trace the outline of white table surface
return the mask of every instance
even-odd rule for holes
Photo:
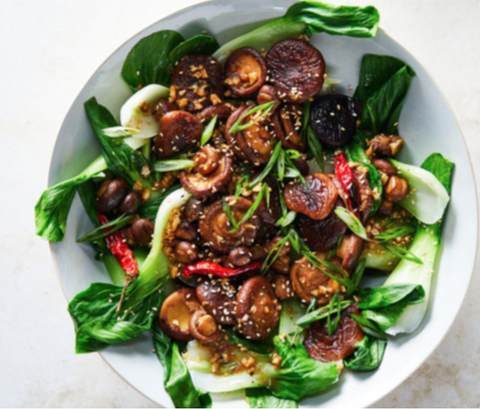
[[[42,0],[1,0],[0,6],[0,159],[2,190],[0,197],[0,264],[2,271],[0,289],[0,407],[150,407],[155,405],[120,379],[97,354],[75,355],[73,326],[66,309],[66,303],[53,267],[48,244],[34,235],[33,206],[46,186],[48,167],[57,132],[70,105],[89,77],[111,52],[134,34],[166,15],[198,2],[194,0]],[[372,3],[380,9],[382,27],[421,61],[446,95],[460,123],[478,176],[480,168],[480,6],[479,0],[382,0],[367,1],[358,0],[335,3],[366,5]],[[442,344],[415,374],[376,405],[385,407],[480,406],[480,328],[478,324],[480,284],[479,262],[470,289],[456,322]]]

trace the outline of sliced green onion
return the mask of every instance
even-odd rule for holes
[[[128,216],[124,214],[117,218],[97,228],[78,239],[77,242],[88,242],[96,240],[104,237],[118,230],[128,224],[136,215],[130,215]],[[108,229],[111,228],[108,232],[104,232],[104,229]]]
[[[332,304],[331,302],[329,305],[321,307],[316,310],[308,312],[298,320],[294,323],[303,328],[307,327],[310,324],[316,321],[323,319],[327,317],[329,313],[329,308]],[[340,303],[333,307],[331,314],[340,311],[340,312],[354,302],[350,300],[341,301],[340,299]],[[316,301],[316,298],[311,299]]]
[[[281,150],[277,161],[277,167],[278,179],[279,181],[283,181],[285,174],[285,151],[283,150]]]
[[[238,230],[240,225],[245,222],[252,217],[255,212],[260,204],[260,203],[264,196],[268,195],[268,190],[269,188],[267,184],[264,184],[258,193],[256,200],[254,202],[238,223],[233,229],[228,232],[232,233]]]
[[[141,132],[135,128],[119,126],[114,126],[116,127],[103,128],[103,133],[107,136],[114,138],[112,137],[117,137],[121,138],[124,137],[128,137],[139,134]]]
[[[278,219],[276,223],[276,226],[285,227],[289,225],[295,220],[297,214],[298,213],[294,211],[290,211],[285,215]]]
[[[155,162],[153,166],[153,170],[157,172],[169,172],[178,170],[187,169],[195,166],[195,162],[191,160],[187,159],[177,159],[175,160],[164,160]]]
[[[342,207],[337,207],[335,210],[335,214],[345,223],[352,232],[363,239],[367,241],[373,241],[368,238],[367,234],[363,225],[359,219],[350,211]]]
[[[246,129],[255,124],[269,113],[273,107],[276,101],[272,101],[267,103],[257,106],[251,109],[241,116],[234,124],[229,130],[229,134],[235,133]],[[263,110],[262,114],[257,118],[255,120],[243,125],[241,123],[246,117],[255,113],[262,110]]]
[[[412,224],[410,225],[396,226],[386,230],[379,234],[375,236],[375,240],[384,241],[390,241],[407,235],[415,232],[417,227]]]
[[[265,178],[270,172],[274,166],[280,154],[281,150],[281,142],[277,142],[271,157],[270,158],[267,164],[263,170],[257,177],[248,187],[249,191],[251,189],[259,183],[263,181]]]
[[[299,158],[303,155],[298,151],[293,149],[287,149],[289,150],[285,150],[285,152],[288,156],[290,159],[294,160]]]
[[[385,250],[398,257],[418,264],[422,265],[423,261],[410,251],[407,249],[397,246],[393,245],[392,243],[386,242],[379,243]]]
[[[213,134],[218,116],[219,115],[215,115],[204,130],[201,137],[201,146],[204,146],[211,138]]]
[[[228,203],[226,202],[225,197],[223,197],[222,202],[222,209],[227,216],[230,222],[236,231],[237,229],[238,231],[239,226],[231,211],[231,209]]]
[[[324,159],[324,155],[323,148],[320,142],[315,135],[310,127],[308,127],[307,132],[307,137],[308,145],[313,154],[314,157],[321,171],[323,171],[325,166]]]
[[[271,266],[269,265],[273,265],[279,256],[285,244],[288,240],[288,237],[284,237],[274,245],[268,254],[263,263],[260,272],[262,274],[267,271],[267,269]],[[275,256],[274,254],[275,251]]]

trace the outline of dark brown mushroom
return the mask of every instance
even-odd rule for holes
[[[285,39],[275,44],[269,51],[266,57],[267,66],[269,71],[270,78],[281,95],[287,101],[300,104],[313,97],[321,90],[324,81],[325,67],[325,62],[323,57],[319,50],[307,42],[299,39]]]
[[[176,340],[185,341],[193,340],[189,327],[190,316],[196,311],[202,308],[193,288],[182,288],[169,295],[163,302],[160,310],[159,321],[161,329],[170,337]]]
[[[270,242],[266,242],[264,246],[268,255],[273,249],[273,254],[277,254],[278,249],[279,250],[277,259],[268,267],[281,274],[288,274],[290,270],[290,253],[292,248],[290,241],[286,240],[279,251],[281,245],[278,245],[279,242],[285,238],[281,236],[275,236]]]
[[[201,310],[197,310],[191,315],[189,323],[189,328],[191,335],[203,345],[214,348],[221,348],[227,345],[227,339],[224,333],[219,328],[212,316]]]
[[[134,221],[131,227],[132,235],[136,245],[141,246],[146,246],[150,245],[154,231],[154,225],[151,221],[147,219],[142,218]]]
[[[198,146],[200,142],[203,130],[203,126],[199,118],[190,113],[182,111],[171,111],[161,117],[159,123],[159,134],[154,138],[155,150],[156,155],[160,158],[168,158],[177,155],[182,151],[186,149]]]
[[[155,117],[157,121],[160,121],[161,117],[167,113],[173,111],[177,110],[177,108],[174,103],[169,102],[168,98],[160,98],[160,99],[156,101],[152,108],[152,113],[154,117]]]
[[[309,174],[310,170],[309,166],[306,160],[302,158],[296,158],[298,159],[293,159],[292,161],[294,165],[301,174],[304,175],[304,176]]]
[[[394,203],[383,199],[376,213],[376,215],[380,216],[381,217],[391,217],[394,209]]]
[[[201,110],[208,106],[220,104],[223,97],[224,90],[223,77],[223,66],[215,58],[205,55],[190,55],[181,59],[175,66],[172,73],[171,88],[171,98],[180,109],[192,112]]]
[[[199,173],[204,176],[211,174],[212,172],[216,170],[219,164],[219,154],[217,150],[213,147],[209,145],[205,145],[194,155],[193,159],[195,166],[192,171]]]
[[[354,176],[354,180],[356,195],[357,196],[358,210],[360,214],[360,219],[364,225],[365,224],[370,214],[371,209],[373,204],[372,197],[372,192],[370,184],[365,173],[357,167],[353,169]]]
[[[236,325],[236,298],[237,288],[232,284],[230,280],[225,278],[223,279],[211,279],[203,277],[198,282],[196,289],[197,296],[203,307],[209,314],[213,316],[216,322],[222,325]]]
[[[316,99],[311,103],[309,124],[313,132],[319,141],[325,146],[332,148],[338,148],[351,142],[357,128],[357,122],[362,111],[363,107],[363,103],[358,99],[342,94],[329,94]]]
[[[302,125],[303,111],[303,107],[290,104],[283,107],[272,116],[272,120],[276,137],[282,142],[282,147],[285,149],[293,149],[303,153],[306,149],[306,142],[300,135],[300,130]]]
[[[187,264],[195,262],[198,258],[198,250],[195,244],[188,241],[181,241],[176,244],[175,250],[175,257],[176,261],[183,264]]]
[[[230,116],[236,107],[233,103],[223,103],[222,104],[214,105],[208,107],[204,109],[197,114],[203,123],[206,124],[212,120],[216,115],[219,120],[227,120]]]
[[[382,173],[389,177],[390,176],[397,175],[397,168],[388,161],[389,160],[383,159],[376,159],[373,161],[373,165]]]
[[[217,152],[218,158],[218,165],[214,167],[211,162],[209,165],[209,156],[205,164],[209,171],[213,168],[215,169],[207,174],[204,168],[204,174],[195,171],[195,169],[181,172],[180,177],[180,181],[183,187],[195,197],[200,198],[208,196],[217,192],[225,186],[228,182],[232,173],[233,160],[230,153],[223,151],[218,151],[211,147],[209,149]]]
[[[336,202],[338,196],[338,192],[336,186],[331,177],[322,173],[317,173],[305,176],[306,185],[300,181],[289,184],[284,188],[283,195],[288,208],[291,210],[304,214],[315,220],[321,220],[327,217],[332,210]]]
[[[247,280],[240,288],[237,295],[237,309],[238,329],[245,335],[247,339],[258,340],[266,338],[279,322],[279,315],[280,305],[270,282],[265,278],[261,276],[256,276]]]
[[[114,210],[122,201],[128,192],[128,184],[123,178],[117,178],[112,180],[108,179],[102,183],[96,194],[97,198],[95,205],[97,211],[103,214],[107,214]]]
[[[390,157],[396,155],[402,147],[404,143],[402,138],[394,135],[388,136],[381,134],[376,136],[368,142],[369,148],[366,153],[370,156],[374,155],[373,156],[377,155]]]
[[[274,137],[269,127],[269,121],[265,118],[260,118],[262,111],[258,111],[242,119],[241,124],[253,123],[248,128],[231,134],[229,132],[233,125],[244,115],[255,106],[241,106],[235,111],[228,120],[225,129],[225,137],[228,144],[237,157],[242,160],[249,160],[257,166],[268,163],[274,148],[272,144]]]
[[[305,256],[295,262],[290,271],[290,277],[296,295],[308,303],[311,302],[312,297],[316,298],[318,305],[324,305],[329,303],[333,296],[337,291],[344,292],[345,288],[336,281],[317,268],[309,262]],[[340,268],[341,262],[337,257],[333,256],[328,261]],[[322,269],[335,276],[339,276],[339,274],[318,263]],[[314,254],[321,260],[325,260],[326,253],[315,252]]]
[[[273,114],[279,106],[281,102],[278,96],[278,90],[274,86],[266,84],[261,87],[257,96],[257,101],[258,105],[262,105],[266,103],[274,101],[274,104],[270,112]]]
[[[233,52],[227,60],[225,64],[225,83],[230,90],[236,95],[243,97],[257,92],[265,82],[267,71],[267,66],[261,54],[256,50],[250,47],[243,47]]]
[[[186,220],[182,220],[175,230],[175,237],[181,240],[192,241],[194,241],[197,237],[197,231],[194,225],[193,225]]]
[[[142,204],[142,197],[140,193],[135,191],[131,191],[125,196],[120,205],[118,209],[120,214],[133,215],[137,213],[140,208]]]
[[[280,300],[284,300],[286,299],[291,298],[295,295],[291,281],[289,277],[285,275],[281,274],[275,274],[272,280],[272,286],[274,289],[276,297]]]
[[[193,197],[191,197],[187,202],[185,205],[184,211],[184,215],[187,221],[191,223],[197,220],[203,211],[203,205],[201,200],[197,198]]]
[[[384,192],[384,196],[387,201],[394,202],[398,202],[404,199],[408,196],[410,189],[408,181],[405,179],[395,175],[390,177],[385,187]]]
[[[227,258],[226,267],[233,268],[245,266],[251,263],[252,261],[250,252],[248,248],[244,246],[240,246],[235,248],[231,250]]]
[[[361,315],[357,307],[351,306],[342,311],[336,330],[331,337],[328,334],[328,328],[327,319],[320,320],[313,323],[307,328],[305,336],[304,345],[310,357],[318,361],[325,362],[331,362],[340,360],[345,358],[352,354],[355,350],[355,345],[363,339],[364,333],[351,315]]]
[[[342,259],[341,267],[346,270],[350,271],[354,268],[357,263],[360,256],[364,248],[365,243],[363,239],[358,236],[354,234],[350,234],[343,237],[342,241],[336,253],[337,256]]]
[[[348,228],[344,222],[332,211],[327,217],[321,220],[314,220],[304,215],[298,215],[297,220],[299,231],[301,236],[313,251],[327,252],[335,247],[340,236],[346,233]],[[340,205],[341,201],[337,199],[337,206]]]
[[[223,200],[219,200],[206,208],[204,215],[199,222],[200,234],[207,245],[213,250],[222,253],[227,253],[233,248],[239,246],[250,246],[254,242],[260,223],[258,217],[254,215],[239,226],[238,231],[232,232],[233,227],[227,215],[223,210]],[[227,196],[225,199],[230,208],[232,215],[238,223],[252,205],[252,202],[240,196],[236,202],[234,196]]]
[[[280,217],[281,215],[281,206],[279,193],[275,179],[269,175],[264,179],[263,183],[265,183],[269,186],[270,192],[270,204],[268,208],[266,200],[264,197],[260,202],[256,211],[262,222],[270,226],[274,226]],[[259,193],[254,192],[252,196],[252,201],[255,201]],[[252,180],[255,180],[259,173],[255,172]]]

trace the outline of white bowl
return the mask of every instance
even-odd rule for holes
[[[342,374],[340,381],[323,394],[303,400],[301,406],[368,406],[387,394],[412,374],[435,349],[449,329],[462,303],[473,271],[477,237],[477,202],[472,168],[460,129],[445,99],[429,75],[417,60],[381,29],[375,39],[359,39],[322,34],[314,36],[313,42],[322,52],[327,62],[327,72],[330,77],[343,80],[337,91],[352,94],[348,86],[356,87],[362,56],[366,53],[386,54],[395,56],[409,63],[417,73],[405,102],[400,121],[400,132],[406,143],[399,160],[419,165],[431,152],[440,152],[456,164],[451,200],[443,232],[443,249],[434,282],[434,296],[427,316],[419,330],[414,334],[397,337],[389,343],[383,363],[378,370],[370,373],[354,373],[346,371]],[[99,154],[100,150],[84,112],[83,103],[93,95],[118,118],[120,107],[131,93],[119,74],[128,52],[138,40],[158,30],[171,29],[181,32],[186,38],[206,30],[217,38],[220,44],[259,25],[262,21],[283,15],[292,0],[219,0],[200,4],[176,13],[152,25],[125,43],[106,60],[87,83],[73,104],[62,126],[54,149],[49,176],[50,185],[75,175]],[[92,228],[77,196],[74,202],[69,217],[64,242],[52,244],[51,249],[66,296],[69,300],[92,282],[109,280],[104,265],[94,260],[90,246],[77,244],[75,240]],[[155,355],[151,353],[152,343],[148,333],[135,340],[106,349],[100,353],[108,364],[124,379],[139,391],[161,406],[171,406],[171,401],[163,388],[162,369]],[[215,396],[215,407],[247,407],[242,396],[238,394],[222,398]]]

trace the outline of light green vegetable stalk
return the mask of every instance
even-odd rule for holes
[[[304,34],[325,32],[332,35],[346,35],[354,37],[374,37],[377,31],[380,17],[376,8],[369,6],[363,8],[351,6],[340,6],[336,7],[328,4],[315,1],[301,1],[294,4],[289,8],[284,16],[270,21],[264,25],[225,44],[216,51],[213,56],[223,62],[227,59],[231,52],[242,47],[248,46],[260,50],[267,50],[274,44],[283,39],[295,37]]]
[[[185,203],[191,195],[181,188],[174,192],[164,200],[158,211],[155,224],[154,237],[151,250],[139,270],[139,276],[127,289],[120,313],[116,312],[122,292],[122,286],[108,283],[92,283],[90,287],[76,295],[69,305],[68,309],[76,327],[76,353],[84,353],[97,351],[114,344],[135,338],[142,333],[150,329],[153,320],[157,315],[154,309],[158,309],[161,301],[161,295],[158,291],[167,279],[169,273],[168,261],[161,248],[162,235],[172,211]]]
[[[400,319],[387,332],[392,335],[405,332],[410,333],[416,330],[421,323],[426,313],[428,305],[428,301],[431,296],[431,283],[436,259],[439,251],[441,239],[442,219],[434,221],[432,225],[420,224],[414,237],[412,244],[409,249],[413,253],[423,260],[423,264],[421,265],[405,260],[401,261],[386,281],[384,285],[398,284],[396,283],[421,285],[425,293],[425,302],[420,304],[410,305]],[[454,164],[443,157],[441,154],[436,153],[429,156],[422,165],[423,169],[431,174],[438,179],[447,194],[451,194],[450,193]],[[442,194],[445,193],[437,188]],[[405,176],[405,171],[402,176]]]

